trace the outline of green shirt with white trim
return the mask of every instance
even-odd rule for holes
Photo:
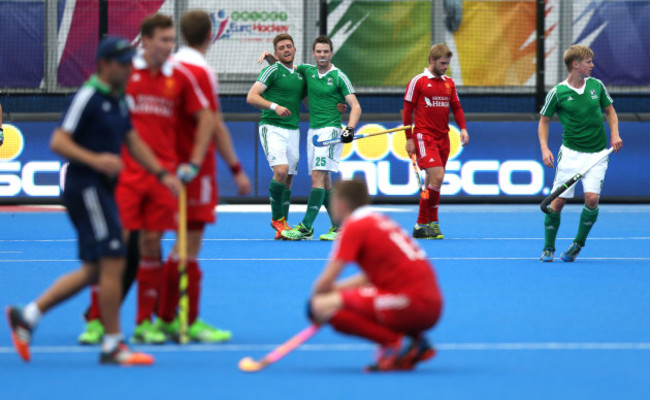
[[[320,75],[316,66],[306,64],[302,64],[297,67],[298,71],[305,75],[307,82],[307,87],[309,102],[310,128],[315,129],[330,127],[341,128],[341,114],[336,106],[340,103],[345,103],[345,96],[356,93],[348,77],[340,70],[333,65],[325,74]]]
[[[300,102],[306,95],[305,81],[303,73],[287,68],[278,62],[262,70],[257,81],[265,85],[266,89],[261,96],[267,100],[287,108],[291,112],[291,116],[285,117],[281,117],[276,114],[274,110],[262,110],[260,125],[270,125],[292,130],[299,129]]]
[[[599,152],[607,147],[607,138],[603,120],[602,109],[612,104],[613,100],[602,82],[595,78],[590,77],[586,79],[582,88],[578,89],[571,87],[566,80],[558,84],[548,93],[543,107],[540,113],[544,116],[551,118],[556,111],[563,128],[563,145],[573,150],[589,153]]]

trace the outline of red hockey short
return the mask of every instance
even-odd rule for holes
[[[433,327],[440,317],[442,306],[442,301],[440,295],[428,296],[416,296],[405,292],[401,293],[389,292],[370,286],[363,286],[342,291],[343,303],[344,308],[355,311],[398,332],[414,335]]]
[[[188,222],[196,222],[213,223],[215,220],[215,208],[217,204],[217,190],[216,181],[215,158],[214,153],[208,153],[197,176],[191,181],[187,187],[188,212],[187,216]]]
[[[147,173],[140,173],[132,175],[122,174],[119,179],[115,194],[119,212],[123,227],[128,230],[138,230],[142,229],[161,232],[175,229],[178,206],[178,201],[166,186],[160,183],[154,175]]]
[[[431,135],[419,133],[413,133],[414,141],[416,149],[417,161],[418,167],[423,170],[428,168],[439,167],[445,168],[450,152],[450,143],[448,135],[446,135],[440,138],[435,138]]]

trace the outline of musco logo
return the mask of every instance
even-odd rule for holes
[[[459,194],[483,196],[502,195],[536,195],[544,192],[544,172],[541,164],[533,160],[484,160],[468,159],[460,160],[463,149],[460,140],[460,130],[454,124],[449,125],[450,152],[441,193],[446,196]],[[363,174],[371,195],[379,194],[397,196],[405,196],[416,195],[420,190],[415,177],[411,170],[410,159],[405,149],[406,139],[402,131],[388,135],[380,135],[361,140],[357,140],[344,145],[339,169],[343,179],[352,179],[359,174]],[[381,131],[392,127],[378,124],[369,124],[362,126],[355,134],[365,134]],[[528,176],[525,182],[512,178],[520,173]],[[480,176],[491,176],[492,183],[487,183]]]

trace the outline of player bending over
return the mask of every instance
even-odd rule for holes
[[[316,323],[328,323],[339,332],[363,337],[379,344],[379,354],[375,364],[368,366],[367,371],[410,370],[419,362],[432,358],[436,352],[424,336],[424,332],[435,325],[441,313],[442,299],[431,264],[427,260],[426,253],[408,235],[400,226],[388,217],[373,211],[368,205],[369,198],[366,185],[359,181],[340,181],[335,185],[332,196],[334,217],[343,223],[342,230],[334,244],[330,260],[314,285],[312,297],[308,306],[309,317]],[[352,262],[357,263],[363,272],[343,280],[335,281],[346,264]],[[407,345],[403,343],[406,336],[411,340]]]
[[[413,230],[413,238],[440,239],[444,238],[439,226],[438,209],[440,201],[440,193],[445,173],[445,169],[450,150],[449,131],[449,113],[450,107],[460,129],[461,145],[466,145],[469,140],[464,115],[453,80],[445,75],[450,63],[452,52],[445,44],[436,44],[431,47],[428,58],[429,66],[424,72],[414,77],[408,84],[404,99],[403,125],[411,125],[415,114],[413,130],[406,130],[406,150],[410,156],[416,155],[418,167],[426,173],[425,183],[429,194],[420,197],[418,218]]]
[[[136,161],[159,178],[165,187],[177,193],[181,183],[159,163],[154,154],[133,129],[123,92],[129,76],[131,60],[135,52],[124,39],[110,37],[103,40],[98,47],[97,54],[98,73],[90,78],[76,94],[51,140],[51,150],[71,160],[67,170],[63,202],[78,233],[80,258],[84,261],[79,269],[60,278],[36,300],[31,302],[23,309],[14,306],[6,308],[14,345],[25,362],[30,360],[29,346],[34,328],[43,314],[89,285],[99,282],[99,300],[106,332],[101,349],[100,364],[151,365],[154,357],[131,351],[125,343],[120,329],[119,314],[121,299],[121,281],[125,266],[122,230],[114,197],[117,176],[123,167],[119,152],[123,140]]]
[[[551,117],[557,112],[563,129],[563,141],[557,157],[557,168],[552,192],[607,150],[607,137],[603,122],[602,109],[605,112],[611,133],[610,142],[616,153],[622,148],[622,141],[619,134],[617,113],[612,105],[613,101],[603,83],[599,80],[590,76],[593,66],[593,52],[590,48],[580,45],[572,45],[564,54],[564,62],[569,73],[568,78],[554,87],[547,95],[539,123],[538,132],[543,161],[545,165],[552,168],[554,161],[553,155],[548,147],[549,125]],[[588,235],[598,216],[598,202],[608,164],[608,157],[587,172],[581,180],[585,197],[585,204],[581,214],[578,231],[573,242],[567,250],[561,254],[561,259],[566,262],[574,262],[585,243]],[[552,263],[554,255],[556,238],[560,223],[560,213],[568,198],[574,198],[575,184],[552,201],[544,220],[545,230],[545,238],[544,249],[539,261]]]

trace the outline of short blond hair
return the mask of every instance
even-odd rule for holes
[[[438,43],[433,45],[430,50],[428,60],[429,62],[432,58],[434,62],[435,61],[443,57],[452,57],[453,53],[446,44],[442,43]]]
[[[592,50],[588,47],[583,45],[571,45],[565,52],[563,58],[565,64],[569,73],[572,71],[572,63],[575,61],[579,62],[589,58],[593,58],[594,54]]]

